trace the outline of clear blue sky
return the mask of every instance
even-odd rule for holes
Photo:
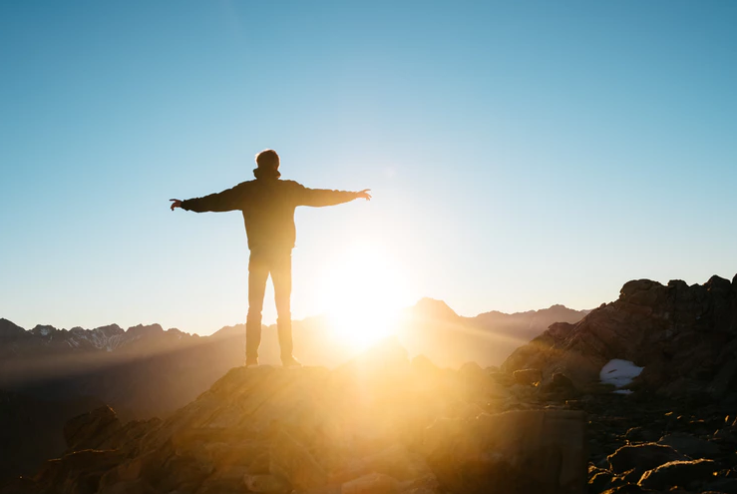
[[[321,312],[319,286],[335,259],[359,244],[380,250],[406,277],[412,297],[439,297],[464,316],[490,310],[518,311],[560,304],[589,309],[616,298],[621,284],[635,277],[703,283],[714,273],[731,278],[737,271],[737,1],[656,1],[386,2],[341,2],[161,2],[4,1],[0,12],[0,315],[27,327],[43,322],[62,327],[161,322],[163,326],[204,333],[245,320],[247,256],[245,233],[239,213],[201,214],[168,211],[168,198],[194,198],[252,178],[253,154],[269,146],[281,154],[283,176],[313,187],[373,190],[375,200],[319,210],[298,209],[298,247],[294,253],[294,317],[300,318]],[[273,301],[266,300],[265,321],[274,321]]]

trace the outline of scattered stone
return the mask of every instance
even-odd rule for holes
[[[601,471],[596,473],[589,479],[588,484],[588,492],[595,493],[602,492],[608,486],[609,486],[613,478],[613,474],[608,471]]]
[[[704,459],[690,461],[675,461],[667,463],[644,473],[638,484],[643,488],[659,490],[677,486],[689,488],[689,487],[712,480],[717,469],[715,461]]]
[[[657,443],[673,447],[677,451],[694,459],[705,458],[714,458],[720,455],[721,451],[718,445],[706,440],[700,439],[690,434],[675,432],[661,438]]]
[[[634,427],[627,430],[625,434],[625,439],[631,442],[657,442],[661,436],[660,432],[642,427]]]
[[[678,452],[673,448],[669,446],[652,443],[638,445],[630,445],[624,446],[618,449],[611,455],[607,457],[609,465],[611,471],[620,474],[635,469],[640,472],[640,474],[666,463],[678,460],[689,459]]]

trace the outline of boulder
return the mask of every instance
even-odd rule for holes
[[[628,429],[625,434],[626,439],[631,442],[645,442],[649,443],[658,441],[661,435],[660,431],[638,426]]]
[[[607,457],[609,465],[611,471],[620,474],[635,469],[641,474],[647,471],[669,462],[680,460],[688,459],[686,456],[680,453],[670,446],[652,443],[637,445],[627,445],[619,448],[612,454]]]
[[[690,461],[675,461],[667,463],[644,473],[638,483],[641,487],[656,490],[663,490],[672,487],[678,486],[688,488],[714,479],[714,474],[718,468],[715,461],[704,459]]]
[[[690,434],[675,432],[661,438],[658,443],[672,447],[681,454],[689,456],[693,459],[708,458],[714,458],[720,455],[721,451],[718,445],[709,441],[701,439]]]

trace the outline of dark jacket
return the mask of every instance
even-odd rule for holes
[[[307,206],[320,207],[341,204],[357,198],[357,193],[353,192],[308,188],[294,181],[282,180],[275,178],[260,178],[241,183],[230,189],[202,197],[182,201],[181,207],[186,210],[197,212],[220,212],[238,210],[242,212],[248,239],[248,245],[251,250],[294,248],[296,233],[294,214],[296,206]]]

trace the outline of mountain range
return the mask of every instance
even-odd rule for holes
[[[132,326],[126,330],[115,324],[89,329],[77,327],[68,330],[40,324],[28,331],[6,319],[0,319],[0,389],[19,392],[47,400],[75,396],[94,396],[111,405],[123,418],[145,418],[156,415],[162,416],[192,400],[232,367],[242,365],[245,345],[245,325],[227,326],[207,337],[186,333],[174,328],[165,330],[158,324]],[[587,313],[556,305],[546,309],[510,314],[493,311],[470,317],[459,316],[444,302],[426,298],[403,312],[396,336],[412,355],[423,354],[443,366],[457,367],[468,361],[475,361],[483,366],[498,365],[514,350],[540,334],[554,322],[576,323]],[[328,316],[318,316],[294,322],[294,340],[298,357],[307,365],[335,366],[358,353],[361,348],[351,348],[333,334]],[[265,327],[260,353],[261,363],[276,364],[280,361],[275,326]]]
[[[0,457],[14,459],[0,464],[0,480],[19,473],[29,473],[42,461],[60,454],[64,444],[60,426],[70,418],[104,404],[112,406],[123,420],[164,417],[193,400],[232,368],[244,365],[245,328],[242,324],[223,328],[208,337],[172,329],[164,330],[159,324],[139,325],[124,329],[114,324],[91,329],[76,327],[68,330],[42,324],[27,330],[6,319],[0,320],[0,417],[4,431],[0,437]],[[442,301],[424,299],[402,313],[397,337],[412,355],[423,354],[442,365],[457,367],[468,361],[476,361],[483,365],[498,365],[516,348],[540,334],[553,322],[577,322],[587,313],[557,305],[542,310],[508,314],[494,311],[471,317],[460,317]],[[359,353],[361,349],[348,347],[333,333],[327,315],[294,322],[294,338],[298,356],[305,364],[334,367]],[[278,364],[279,354],[275,326],[265,327],[259,359],[263,364]]]
[[[0,482],[16,477],[2,492],[62,492],[80,492],[77,486],[99,486],[107,492],[153,492],[151,484],[167,492],[180,485],[185,492],[205,493],[260,488],[256,481],[280,481],[279,490],[308,487],[294,460],[320,474],[317,484],[350,489],[377,481],[377,467],[388,468],[381,478],[403,492],[489,492],[484,482],[507,478],[509,454],[477,449],[498,443],[477,441],[500,427],[480,427],[481,421],[534,416],[538,426],[559,412],[587,424],[578,410],[587,411],[590,440],[576,438],[572,451],[590,450],[590,463],[576,466],[577,483],[588,475],[588,492],[625,492],[661,491],[686,481],[693,491],[737,492],[734,452],[737,445],[737,423],[732,412],[737,401],[737,281],[715,276],[702,285],[673,280],[666,285],[644,279],[625,283],[618,299],[590,311],[576,312],[561,306],[518,314],[491,312],[470,318],[460,316],[441,301],[425,299],[403,313],[395,336],[356,357],[336,338],[327,318],[317,317],[295,322],[295,344],[307,367],[296,370],[267,365],[254,369],[243,369],[244,326],[227,327],[205,338],[155,326],[62,330],[40,325],[29,331],[0,319],[0,457]],[[431,485],[409,480],[386,457],[376,464],[377,448],[412,450],[432,470]],[[267,327],[261,357],[264,363],[275,363],[278,352],[274,327]],[[550,434],[525,428],[526,440],[513,439],[517,446],[548,441]],[[609,379],[621,364],[633,371],[627,384]],[[329,450],[347,445],[343,440],[360,442],[362,460],[345,458],[357,449]],[[528,479],[523,475],[509,485],[505,492],[542,492],[524,488]],[[35,477],[18,480],[17,475],[35,472],[42,461],[62,454],[66,445],[66,456],[47,461]],[[124,417],[162,417],[123,423],[106,403],[118,409]],[[332,433],[347,434],[340,440],[323,440]],[[560,452],[549,444],[536,452]],[[190,457],[182,448],[185,443],[193,447]],[[453,443],[462,436],[470,442]]]

